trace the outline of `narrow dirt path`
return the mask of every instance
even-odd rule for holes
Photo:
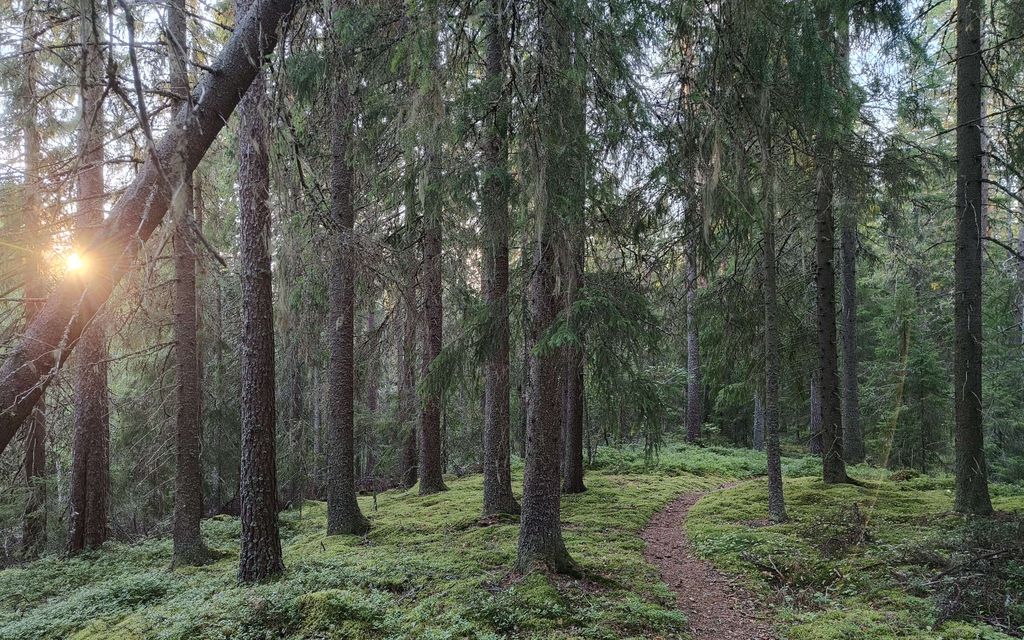
[[[690,630],[695,640],[778,640],[763,612],[766,605],[761,604],[733,578],[719,572],[707,562],[696,557],[685,530],[685,521],[690,509],[707,492],[683,494],[654,516],[641,535],[646,542],[645,559],[659,568],[662,580],[675,592],[678,606],[688,617]],[[724,485],[721,489],[735,485]]]

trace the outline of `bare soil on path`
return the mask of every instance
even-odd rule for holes
[[[682,494],[654,517],[640,536],[646,541],[645,557],[648,562],[658,567],[663,581],[674,591],[679,608],[687,615],[691,634],[695,640],[779,640],[765,614],[767,605],[761,603],[734,578],[717,571],[712,565],[696,556],[686,533],[685,522],[690,510],[707,492]]]

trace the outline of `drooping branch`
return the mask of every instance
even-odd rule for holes
[[[42,309],[0,368],[0,453],[5,449],[50,381],[74,348],[79,338],[126,271],[131,267],[141,247],[164,218],[169,206],[173,185],[178,183],[177,171],[194,171],[254,78],[259,67],[275,46],[282,21],[301,0],[261,0],[242,18],[219,56],[193,93],[191,109],[182,107],[168,131],[156,146],[154,157],[148,158],[135,179],[115,204],[107,221],[83,255],[87,267],[82,273],[68,273],[46,301]],[[171,158],[183,158],[183,163],[171,162]]]

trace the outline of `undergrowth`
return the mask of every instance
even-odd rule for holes
[[[375,513],[369,500],[361,502],[374,527],[367,537],[325,537],[325,504],[313,502],[281,516],[286,573],[276,581],[253,587],[236,587],[238,520],[220,517],[203,522],[204,538],[224,556],[212,565],[170,571],[170,540],[154,539],[131,545],[116,544],[70,559],[51,557],[0,572],[0,637],[9,640],[54,638],[99,639],[169,639],[486,638],[684,638],[685,617],[675,609],[673,597],[642,557],[643,543],[638,534],[653,514],[679,493],[710,488],[722,482],[718,477],[590,472],[586,494],[563,497],[563,517],[567,547],[585,571],[583,579],[571,580],[533,574],[525,577],[510,575],[519,527],[515,520],[480,527],[482,479],[478,476],[451,480],[449,492],[425,497],[402,491],[379,494]]]
[[[766,526],[766,488],[763,481],[752,482],[708,496],[692,509],[687,528],[699,553],[727,571],[746,574],[762,597],[778,605],[788,640],[891,639],[924,640],[993,640],[1024,635],[1024,494],[1010,487],[998,487],[993,491],[995,508],[1004,512],[994,519],[968,519],[952,513],[952,486],[949,478],[895,473],[894,478],[866,482],[864,487],[846,485],[827,487],[816,477],[786,480],[786,499],[790,522]]]

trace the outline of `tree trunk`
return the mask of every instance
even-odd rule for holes
[[[765,447],[765,425],[764,410],[761,402],[761,398],[760,394],[755,392],[753,399],[754,405],[753,428],[753,448],[757,451],[763,451]]]
[[[79,342],[83,332],[126,271],[131,267],[140,248],[163,219],[171,198],[170,184],[178,182],[172,158],[185,157],[185,170],[193,171],[208,149],[253,79],[262,61],[275,47],[279,24],[300,0],[261,0],[250,13],[244,14],[208,74],[193,93],[192,113],[179,111],[165,134],[113,208],[89,245],[81,248],[88,267],[88,278],[72,273],[66,275],[47,299],[39,313],[6,358],[0,371],[0,453],[5,449],[29,414],[56,372]]]
[[[376,336],[378,325],[376,302],[372,303],[367,315],[367,341],[368,347],[366,403],[367,417],[364,435],[365,463],[364,477],[373,478],[376,474],[377,459],[376,455],[377,451],[376,426],[379,407],[380,377],[380,346]]]
[[[816,367],[812,372],[810,386],[810,422],[809,424],[810,436],[808,449],[811,454],[820,456],[823,448],[822,441],[822,421],[821,390],[820,373]]]
[[[957,0],[957,170],[956,197],[957,229],[955,257],[955,289],[954,312],[955,347],[954,353],[955,425],[955,510],[968,514],[985,515],[992,513],[984,454],[982,400],[982,269],[981,226],[983,222],[982,164],[982,69],[981,0]]]
[[[278,522],[275,425],[275,360],[270,248],[269,167],[264,106],[266,92],[264,74],[259,72],[239,104],[239,162],[238,177],[240,214],[239,247],[241,266],[241,301],[243,326],[241,357],[241,413],[240,512],[242,521],[239,581],[245,583],[265,580],[283,571],[283,564]],[[253,0],[236,0],[237,14],[244,15]]]
[[[588,68],[584,59],[585,39],[581,30],[577,30],[573,35],[573,70],[578,74],[577,82],[572,88],[572,101],[568,108],[566,143],[569,147],[571,176],[569,186],[577,185],[569,190],[565,238],[567,250],[564,262],[565,302],[567,321],[577,341],[564,346],[563,409],[563,493],[573,494],[585,492],[583,460],[583,428],[585,393],[584,367],[585,363],[585,343],[582,326],[575,312],[575,307],[584,284],[586,243],[585,197],[588,180],[588,150],[586,122],[586,83],[584,79]]]
[[[331,178],[332,202],[331,206],[332,224],[336,229],[329,289],[330,305],[329,329],[330,345],[329,390],[330,448],[328,454],[328,535],[347,534],[361,535],[369,530],[369,523],[359,508],[355,486],[354,413],[355,383],[354,358],[355,258],[353,183],[353,169],[350,157],[354,111],[348,75],[342,71],[349,67],[350,52],[347,44],[342,44],[340,73],[336,75],[333,103],[332,159]],[[348,4],[340,1],[335,8],[342,11]]]
[[[24,322],[28,327],[38,314],[46,294],[44,251],[45,245],[40,196],[40,181],[41,143],[38,125],[39,110],[36,89],[38,66],[35,53],[36,43],[33,38],[37,27],[34,10],[30,6],[25,8],[22,46],[23,82],[21,89],[20,119],[24,137],[24,162],[25,170],[24,225],[26,242],[30,249],[25,262],[25,289]],[[45,400],[42,396],[29,417],[24,461],[28,495],[23,521],[22,552],[25,557],[36,557],[46,547],[46,427]]]
[[[834,258],[834,146],[826,141],[821,143],[818,169],[816,203],[816,281],[818,349],[821,419],[821,449],[823,465],[823,480],[828,484],[847,482],[842,444],[842,426],[836,331],[836,296]]]
[[[403,330],[399,356],[399,422],[405,434],[402,444],[399,473],[402,486],[408,489],[416,485],[418,473],[418,446],[416,416],[416,390],[417,336],[419,321],[417,298],[418,261],[410,255],[413,251],[417,199],[415,172],[410,170],[406,185],[404,223],[403,267],[405,275],[405,282],[401,289],[403,312]]]
[[[200,450],[200,373],[198,349],[198,311],[196,289],[196,261],[194,236],[193,185],[190,173],[182,166],[175,172],[181,176],[171,198],[171,215],[174,226],[173,239],[175,277],[174,296],[174,327],[176,366],[176,469],[173,526],[173,565],[199,565],[207,559],[208,553],[201,536],[200,521],[202,514],[202,480]],[[167,27],[170,89],[181,98],[176,106],[190,110],[189,99],[186,10],[185,0],[174,0],[168,4]],[[175,159],[184,166],[184,157]]]
[[[505,0],[490,0],[489,6],[486,48],[486,80],[489,89],[482,171],[484,180],[481,196],[484,294],[489,316],[489,351],[485,361],[484,418],[484,466],[483,515],[519,513],[519,506],[512,492],[510,462],[509,343],[509,269],[508,124],[509,112],[507,91],[508,23]]]
[[[95,311],[103,301],[92,299],[82,302],[93,310],[93,319],[84,329],[80,342],[74,394],[74,426],[69,521],[68,553],[99,546],[106,540],[109,499],[109,422],[106,333],[104,323],[95,317]],[[90,247],[102,229],[104,202],[104,121],[102,107],[104,88],[104,53],[100,38],[102,21],[92,1],[80,0],[79,32],[82,51],[80,82],[81,114],[79,129],[78,211],[75,222],[75,247]],[[74,275],[83,279],[97,277],[88,262],[83,272]]]
[[[434,24],[434,50],[432,54],[429,85],[425,97],[426,108],[433,109],[434,121],[428,134],[424,159],[427,185],[425,189],[422,231],[423,289],[425,330],[423,337],[423,377],[427,376],[431,366],[440,355],[443,343],[442,268],[442,205],[439,127],[439,121],[443,116],[439,83],[438,57],[440,56],[437,30]],[[438,384],[428,385],[423,392],[421,408],[419,442],[419,495],[427,495],[447,490],[443,477],[442,445],[441,430],[442,394],[438,389]]]
[[[692,443],[698,441],[701,435],[702,419],[699,338],[696,310],[697,290],[696,243],[692,236],[687,245],[687,283],[686,306],[687,334],[687,410],[686,419],[687,441]],[[687,204],[694,210],[693,202]]]
[[[762,140],[762,161],[765,174],[763,189],[766,195],[763,225],[764,313],[765,381],[764,432],[767,453],[768,495],[769,518],[775,522],[784,522],[787,518],[785,507],[780,445],[779,404],[780,342],[778,323],[778,308],[777,261],[775,245],[775,231],[777,183],[773,155],[766,140]],[[766,127],[769,136],[771,130],[770,125]]]
[[[559,350],[542,343],[558,315],[556,257],[562,254],[563,226],[573,198],[573,150],[563,142],[572,125],[568,122],[567,109],[573,101],[573,80],[564,73],[571,61],[571,31],[568,22],[572,17],[568,1],[558,0],[538,5],[539,19],[538,119],[540,151],[538,176],[543,179],[543,189],[538,190],[533,218],[535,237],[531,275],[528,290],[529,329],[529,396],[525,470],[521,522],[517,554],[517,568],[524,573],[539,564],[559,573],[574,573],[578,569],[564,546],[560,521],[561,398],[558,391]]]
[[[843,367],[841,412],[844,456],[847,462],[858,463],[864,461],[865,453],[863,435],[859,412],[859,400],[857,338],[856,253],[858,242],[856,224],[852,211],[845,211],[841,224],[842,295],[842,355]]]

